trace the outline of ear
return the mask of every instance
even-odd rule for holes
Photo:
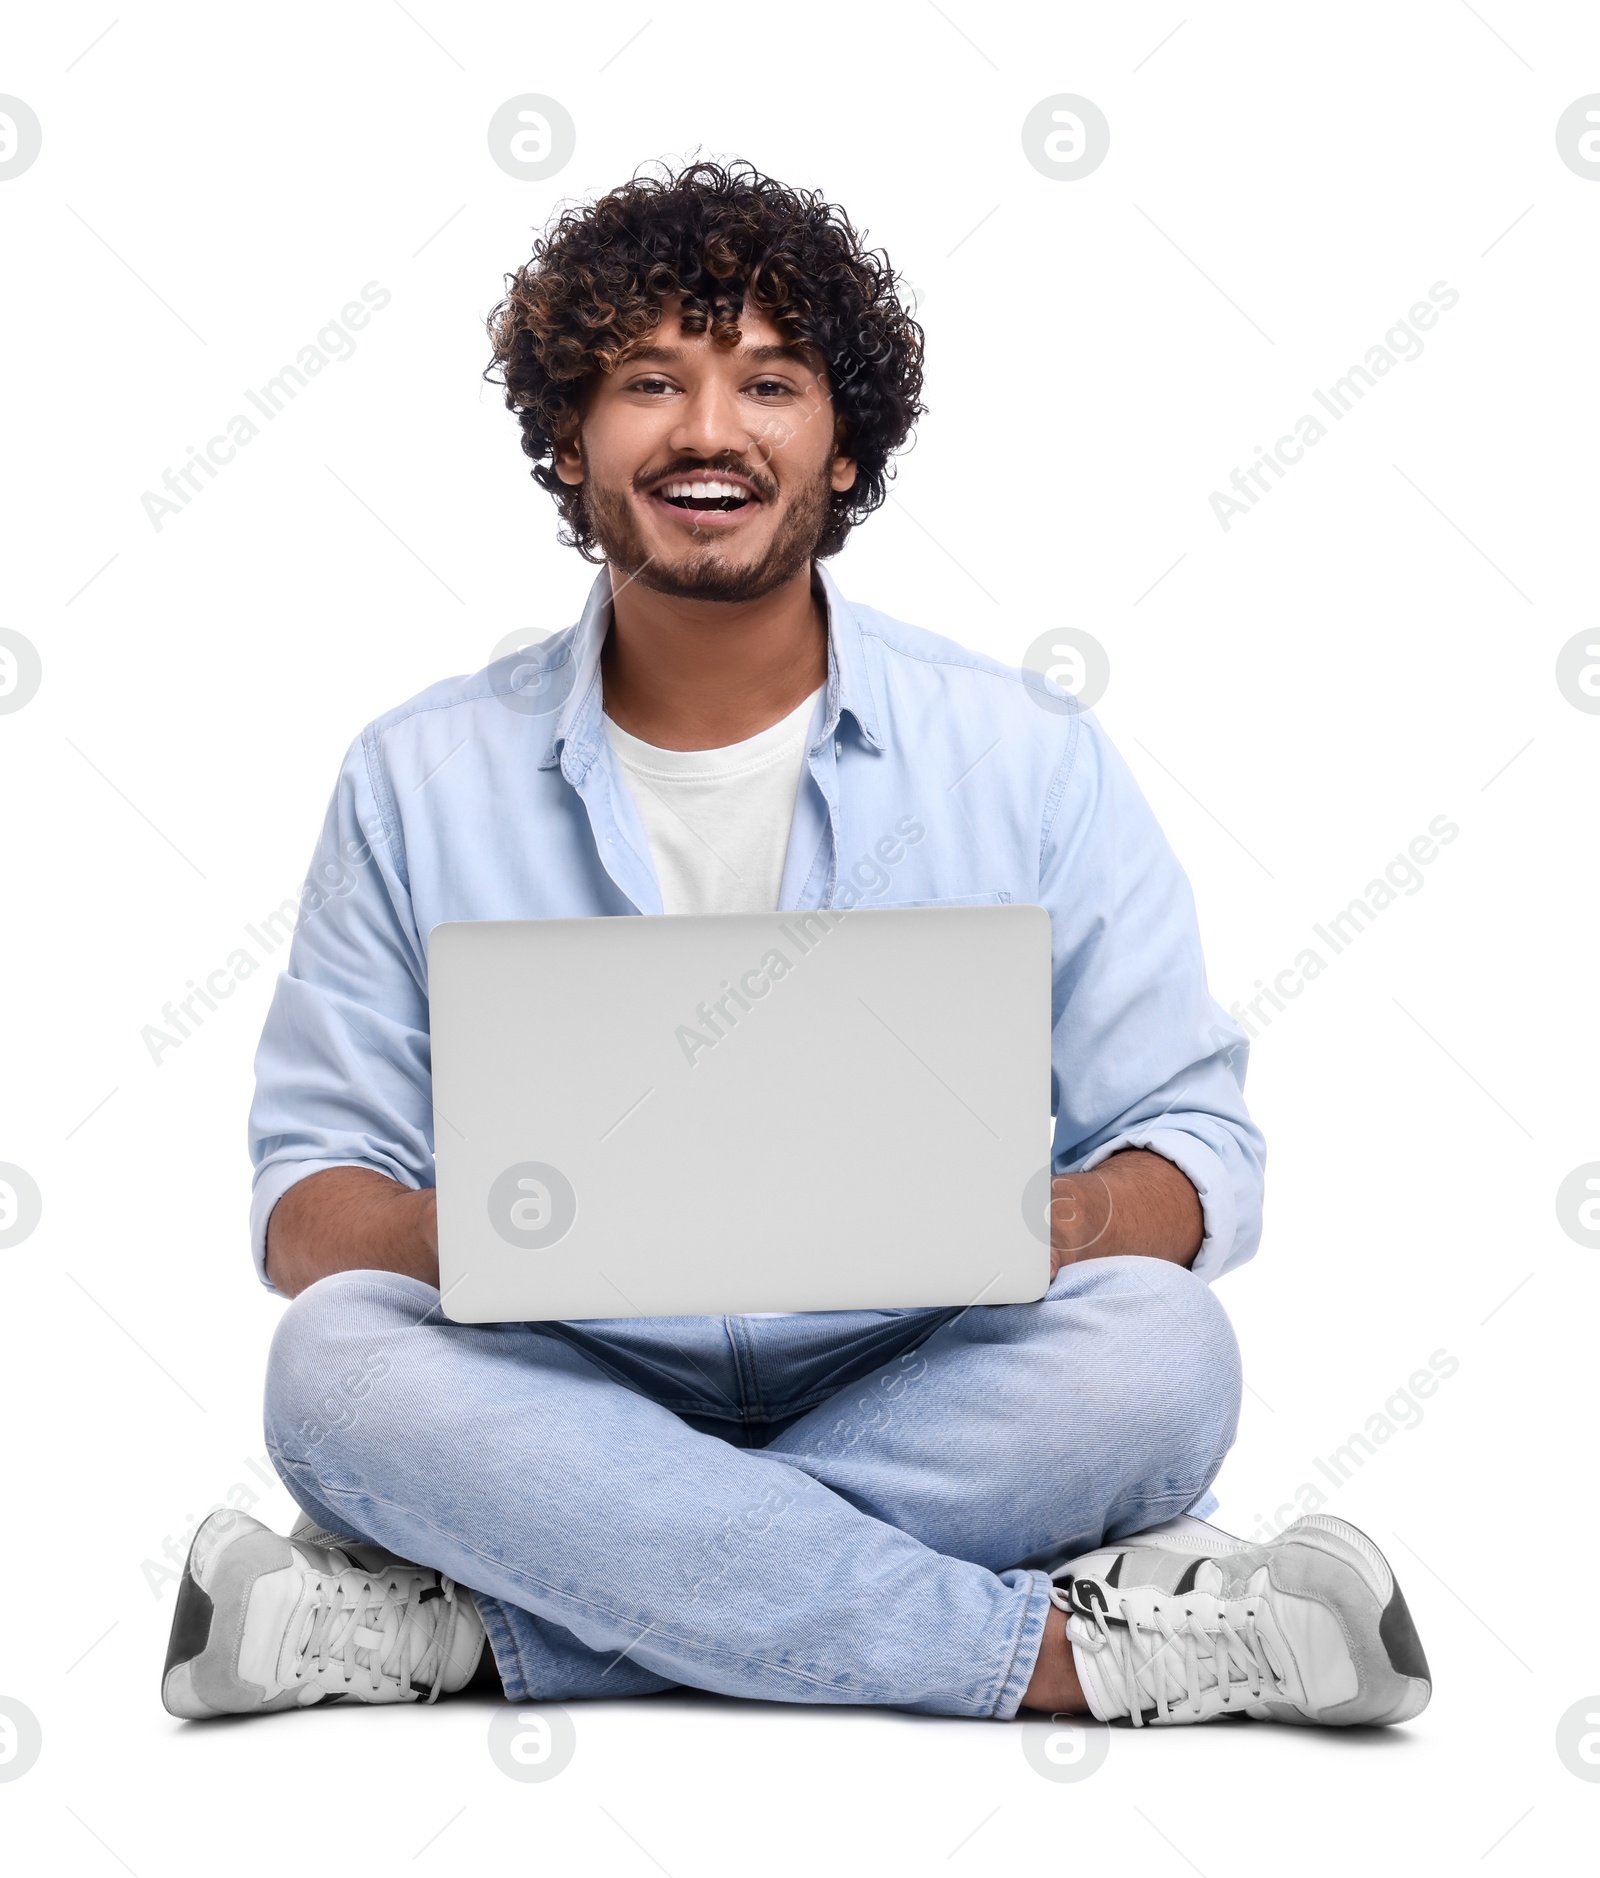
[[[554,444],[553,465],[560,480],[571,485],[581,485],[585,479],[582,451],[581,421],[574,417],[569,420],[570,427],[557,433]]]
[[[836,440],[836,453],[833,459],[831,474],[831,486],[835,492],[842,492],[852,488],[857,478],[857,464],[854,458],[837,449],[844,441],[842,432]]]

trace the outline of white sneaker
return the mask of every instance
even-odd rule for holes
[[[244,1513],[225,1510],[210,1514],[195,1534],[180,1587],[161,1690],[165,1709],[183,1719],[266,1712],[338,1699],[380,1704],[434,1699],[461,1689],[472,1677],[485,1646],[485,1631],[474,1601],[440,1573],[401,1561],[378,1548],[325,1534],[304,1520],[287,1540]]]
[[[1078,1677],[1093,1713],[1099,1720],[1164,1725],[1241,1715],[1293,1723],[1386,1724],[1410,1720],[1427,1706],[1432,1685],[1422,1646],[1392,1571],[1371,1539],[1341,1519],[1310,1514],[1264,1545],[1252,1544],[1185,1517],[1068,1562],[1053,1571],[1052,1601],[1065,1612]]]

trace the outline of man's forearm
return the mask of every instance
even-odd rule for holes
[[[266,1247],[266,1273],[275,1287],[292,1298],[322,1277],[341,1270],[365,1269],[397,1272],[438,1286],[438,1267],[435,1190],[412,1190],[370,1168],[340,1167],[322,1170],[293,1185],[278,1202],[269,1217]]]
[[[412,1190],[371,1169],[343,1167],[323,1170],[292,1186],[273,1210],[268,1225],[266,1259],[268,1277],[278,1290],[292,1297],[331,1272],[354,1269],[391,1270],[438,1286],[438,1262],[435,1194],[432,1189]],[[1053,1182],[1051,1216],[1052,1271],[1080,1259],[1131,1254],[1164,1258],[1188,1267],[1203,1239],[1203,1213],[1193,1185],[1173,1163],[1150,1151],[1133,1149],[1117,1153],[1089,1173],[1059,1177]]]
[[[1157,1257],[1190,1266],[1204,1237],[1204,1218],[1198,1194],[1186,1175],[1172,1162],[1149,1150],[1127,1149],[1111,1156],[1088,1173],[1057,1177],[1052,1184],[1051,1223],[1052,1275],[1064,1265],[1089,1258],[1132,1254]]]

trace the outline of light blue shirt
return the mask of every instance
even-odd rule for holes
[[[1251,1256],[1259,1242],[1264,1146],[1242,1098],[1245,1035],[1208,994],[1191,890],[1137,785],[1095,719],[1043,680],[845,599],[825,569],[818,570],[829,617],[828,683],[813,720],[780,889],[779,909],[1009,901],[1044,905],[1052,921],[1054,1166],[1058,1173],[1087,1169],[1123,1147],[1149,1148],[1178,1165],[1201,1195],[1206,1235],[1193,1269],[1208,1280]],[[249,1132],[255,1172],[251,1235],[263,1282],[266,1220],[289,1186],[328,1166],[369,1166],[412,1188],[434,1184],[428,989],[428,935],[442,921],[660,914],[662,904],[645,831],[603,725],[600,656],[609,621],[609,572],[602,568],[577,625],[473,675],[442,681],[370,724],[351,746],[337,782],[258,1051]]]

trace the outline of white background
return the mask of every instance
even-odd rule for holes
[[[7,896],[0,1155],[38,1181],[43,1223],[1,1257],[6,1544],[0,1568],[0,1695],[28,1704],[44,1728],[39,1764],[0,1792],[0,1828],[24,1870],[276,1869],[287,1859],[413,1870],[573,1869],[688,1875],[881,1869],[1221,1871],[1288,1859],[1305,1872],[1551,1871],[1592,1843],[1600,1794],[1557,1759],[1557,1719],[1600,1686],[1593,1604],[1596,1254],[1561,1231],[1555,1189],[1600,1150],[1594,1099],[1594,774],[1599,725],[1557,690],[1556,652],[1594,621],[1596,228],[1600,190],[1557,158],[1556,118],[1600,83],[1600,17],[1574,4],[1131,5],[1039,10],[958,0],[662,12],[376,0],[326,7],[90,6],[74,1],[12,15],[0,79],[44,124],[39,161],[2,186],[6,624],[40,649],[43,687],[0,726]],[[1267,1232],[1257,1261],[1221,1283],[1251,1380],[1219,1523],[1252,1532],[1436,1350],[1460,1369],[1334,1494],[1395,1561],[1434,1665],[1436,1697],[1419,1722],[1378,1736],[1256,1727],[1115,1734],[1106,1766],[1078,1785],[1041,1779],[1011,1726],[680,1699],[574,1707],[576,1757],[549,1783],[514,1784],[488,1758],[481,1705],[183,1726],[157,1700],[173,1588],[149,1564],[239,1482],[286,1528],[288,1497],[260,1481],[259,1376],[280,1303],[258,1288],[246,1257],[244,1116],[271,973],[263,971],[157,1068],[139,1032],[299,884],[342,752],[364,721],[440,676],[479,668],[506,631],[575,618],[592,572],[564,549],[484,367],[483,317],[553,206],[698,147],[822,189],[888,250],[923,298],[930,410],[888,503],[833,565],[847,594],[1015,661],[1046,627],[1087,628],[1111,655],[1101,710],[1193,877],[1217,996],[1247,998],[1439,814],[1461,835],[1257,1042],[1248,1091],[1271,1144]],[[159,532],[139,501],[372,280],[393,294],[358,342]],[[1250,514],[1223,532],[1208,501],[1440,280],[1460,302]],[[576,157],[549,182],[514,180],[488,158],[489,115],[522,91],[556,96],[577,122]],[[1023,116],[1057,91],[1089,96],[1111,122],[1110,157],[1080,181],[1045,178],[1022,155]]]

